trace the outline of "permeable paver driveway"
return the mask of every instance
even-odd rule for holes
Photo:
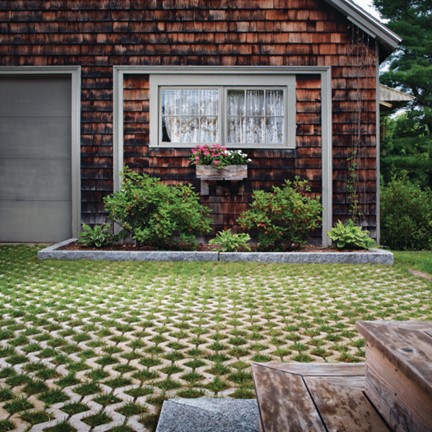
[[[254,398],[250,369],[251,362],[284,361],[364,361],[364,342],[353,326],[357,320],[390,319],[431,319],[431,283],[394,268],[385,266],[315,265],[272,265],[248,263],[142,263],[36,261],[36,247],[18,246],[0,246],[0,431],[11,430],[85,431],[89,430],[140,431],[153,430],[162,401],[171,397],[217,397]]]

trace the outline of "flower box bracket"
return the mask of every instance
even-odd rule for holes
[[[219,168],[209,165],[196,165],[196,177],[201,180],[201,195],[209,195],[209,181],[229,181],[238,182],[247,178],[247,165],[230,165]]]

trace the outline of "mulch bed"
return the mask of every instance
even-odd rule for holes
[[[97,251],[99,250],[106,251],[161,251],[165,249],[159,249],[155,247],[148,246],[131,243],[120,244],[102,247],[100,248],[83,246],[75,242],[64,246],[59,250],[78,250]],[[342,251],[338,249],[329,247],[321,247],[316,245],[308,244],[287,252],[311,252],[315,253],[324,252],[364,252],[364,250],[352,250],[348,249]],[[204,243],[200,243],[198,246],[198,251],[218,251],[217,246]],[[252,245],[252,251],[255,252],[257,251],[256,245]]]

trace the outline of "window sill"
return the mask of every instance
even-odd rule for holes
[[[262,150],[294,150],[297,148],[294,146],[289,146],[285,144],[279,145],[264,146],[262,145],[255,145],[251,144],[246,146],[229,146],[223,145],[229,150],[238,150],[236,149],[245,150],[251,149]],[[149,148],[154,149],[190,149],[194,148],[197,144],[189,144],[187,145],[183,144],[178,144],[162,143],[158,145],[149,144]]]

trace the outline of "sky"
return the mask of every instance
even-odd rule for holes
[[[373,0],[353,0],[354,2],[360,6],[365,10],[375,17],[379,19],[380,19],[378,12],[377,12],[373,6],[372,1]]]

